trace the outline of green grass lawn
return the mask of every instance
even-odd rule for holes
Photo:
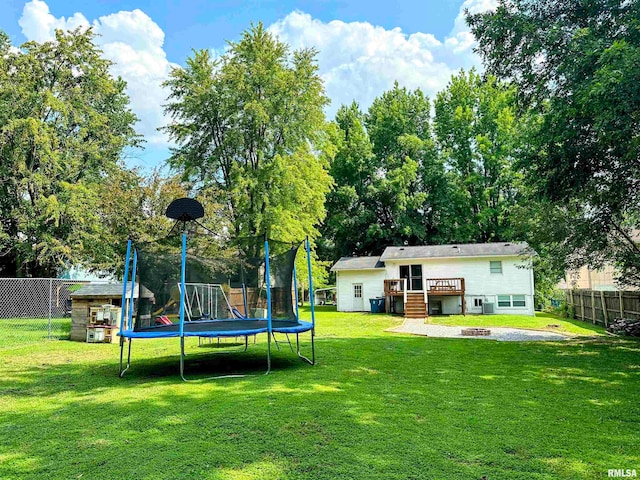
[[[25,346],[25,344],[38,343],[51,339],[56,340],[69,338],[71,329],[71,317],[65,317],[63,318],[52,318],[50,323],[47,318],[0,318],[0,348],[15,347]]]
[[[414,479],[547,479],[606,479],[608,468],[640,468],[640,342],[610,337],[577,338],[564,342],[530,343],[481,341],[405,336],[383,332],[403,319],[381,315],[338,314],[325,307],[318,313],[317,366],[302,364],[285,348],[274,354],[274,372],[265,377],[265,335],[248,352],[216,356],[210,348],[199,348],[195,339],[189,343],[188,369],[193,376],[236,370],[257,374],[250,377],[183,384],[178,375],[178,339],[142,340],[133,343],[133,366],[124,379],[116,378],[118,346],[55,341],[17,348],[0,348],[0,473],[2,479]]]
[[[498,314],[494,315],[462,315],[440,316],[429,317],[428,323],[452,326],[493,327],[505,327],[552,331],[569,335],[595,336],[607,334],[603,327],[576,320],[566,319],[552,313],[544,312],[536,312],[535,316]],[[556,328],[550,325],[558,325]]]

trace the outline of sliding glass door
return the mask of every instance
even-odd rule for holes
[[[423,291],[422,265],[418,264],[416,265],[400,265],[400,278],[407,279],[407,284],[408,290],[413,291]]]

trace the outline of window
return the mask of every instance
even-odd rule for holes
[[[362,298],[362,285],[360,284],[355,284],[353,285],[354,289],[354,298]]]
[[[490,261],[490,273],[493,274],[502,274],[502,262],[500,261]]]
[[[512,306],[515,307],[526,307],[525,295],[513,295],[512,298]]]
[[[407,278],[407,280],[410,276],[409,272],[410,266],[408,265],[400,265],[399,269],[400,273],[400,278],[402,279]]]
[[[413,291],[419,291],[423,290],[422,273],[422,265],[419,264],[415,265],[400,265],[400,278],[404,279],[405,277],[407,280],[407,286],[408,290]]]
[[[498,307],[507,308],[522,308],[526,307],[526,299],[525,295],[498,295]]]
[[[511,297],[508,295],[498,295],[498,307],[504,307],[508,308],[511,307]]]
[[[481,298],[474,298],[474,307],[482,307],[483,301]]]

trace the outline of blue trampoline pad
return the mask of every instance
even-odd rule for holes
[[[231,337],[253,335],[268,331],[267,320],[253,319],[239,320],[217,320],[184,322],[184,337]],[[168,338],[180,336],[180,325],[176,323],[171,325],[162,325],[143,328],[133,331],[122,331],[118,335],[128,338]],[[308,322],[300,322],[293,320],[272,320],[272,331],[280,333],[298,333],[310,330],[313,326]]]

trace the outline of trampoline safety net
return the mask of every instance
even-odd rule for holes
[[[226,320],[266,319],[268,313],[265,250],[264,237],[238,239],[224,248],[212,248],[213,243],[207,235],[196,235],[192,233],[188,237],[187,243],[184,315],[185,322]],[[137,256],[136,281],[141,290],[134,319],[133,331],[137,331],[151,327],[179,323],[181,284],[181,234],[175,234],[159,241],[135,245]],[[293,277],[296,257],[301,242],[290,243],[268,240],[269,257],[271,312],[271,319],[297,323]]]

